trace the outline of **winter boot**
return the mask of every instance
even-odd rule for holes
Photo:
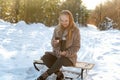
[[[59,72],[56,72],[57,77],[56,80],[63,80],[64,78],[64,76],[62,72],[61,71],[57,71]]]
[[[47,80],[45,79],[49,76],[47,72],[44,73],[40,76],[36,79],[38,80]]]

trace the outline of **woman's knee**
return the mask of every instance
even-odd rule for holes
[[[52,66],[57,59],[56,57],[49,53],[44,53],[46,54],[41,57],[41,58],[46,65],[47,65],[47,64],[51,66],[51,64]]]
[[[45,53],[41,58],[42,60],[47,59],[48,59],[51,58],[49,59],[53,58],[53,56],[50,52],[45,52]]]

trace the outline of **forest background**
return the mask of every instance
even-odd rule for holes
[[[97,26],[99,26],[100,23],[103,22],[104,18],[107,17],[111,18],[117,25],[113,28],[120,30],[120,8],[119,3],[120,5],[120,0],[109,0],[104,3],[99,4],[94,10],[88,10],[85,5],[81,4],[83,3],[82,0],[0,0],[0,19],[2,19],[6,21],[8,21],[12,23],[16,23],[22,20],[29,24],[32,23],[37,23],[39,22],[45,24],[45,25],[51,27],[49,26],[53,26],[57,24],[58,24],[58,20],[59,12],[64,9],[67,9],[71,11],[73,15],[75,22],[82,25],[83,26],[87,26],[87,24],[93,24]]]

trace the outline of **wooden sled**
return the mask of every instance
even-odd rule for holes
[[[74,71],[64,70],[66,69],[61,69],[63,73],[64,72],[69,72],[74,73],[78,75],[77,78],[81,77],[81,80],[85,79],[84,78],[83,72],[85,71],[87,74],[87,71],[92,69],[94,66],[94,64],[93,63],[83,62],[77,62],[75,66],[71,66],[69,67],[80,68],[81,70],[81,72],[79,73]],[[36,65],[37,64],[45,65],[43,64],[45,63],[41,60],[34,60],[33,64],[35,68],[35,69],[39,71],[39,70]],[[64,77],[68,79],[68,78],[72,80],[74,78],[69,77]]]

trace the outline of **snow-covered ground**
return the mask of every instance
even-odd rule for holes
[[[33,65],[33,61],[34,59],[38,59],[43,55],[45,51],[52,51],[52,48],[50,43],[51,41],[52,34],[54,29],[53,27],[51,28],[46,27],[44,24],[39,23],[29,24],[30,25],[27,24],[23,21],[21,21],[16,24],[11,24],[11,23],[0,20],[0,80],[33,80],[38,77],[41,73],[46,70],[46,67],[44,66],[38,66],[42,68],[42,71],[39,72],[34,69]],[[88,72],[89,76],[85,79],[88,80],[120,80],[120,76],[119,78],[120,72],[120,31],[116,30],[112,30],[102,31],[97,30],[94,26],[90,25],[88,26],[90,27],[80,27],[81,39],[81,48],[79,52],[78,53],[78,61],[84,61],[91,62],[95,64],[94,68]],[[48,77],[49,80],[54,80],[55,75],[51,75],[49,79]],[[77,80],[81,80],[79,79],[74,79]]]

